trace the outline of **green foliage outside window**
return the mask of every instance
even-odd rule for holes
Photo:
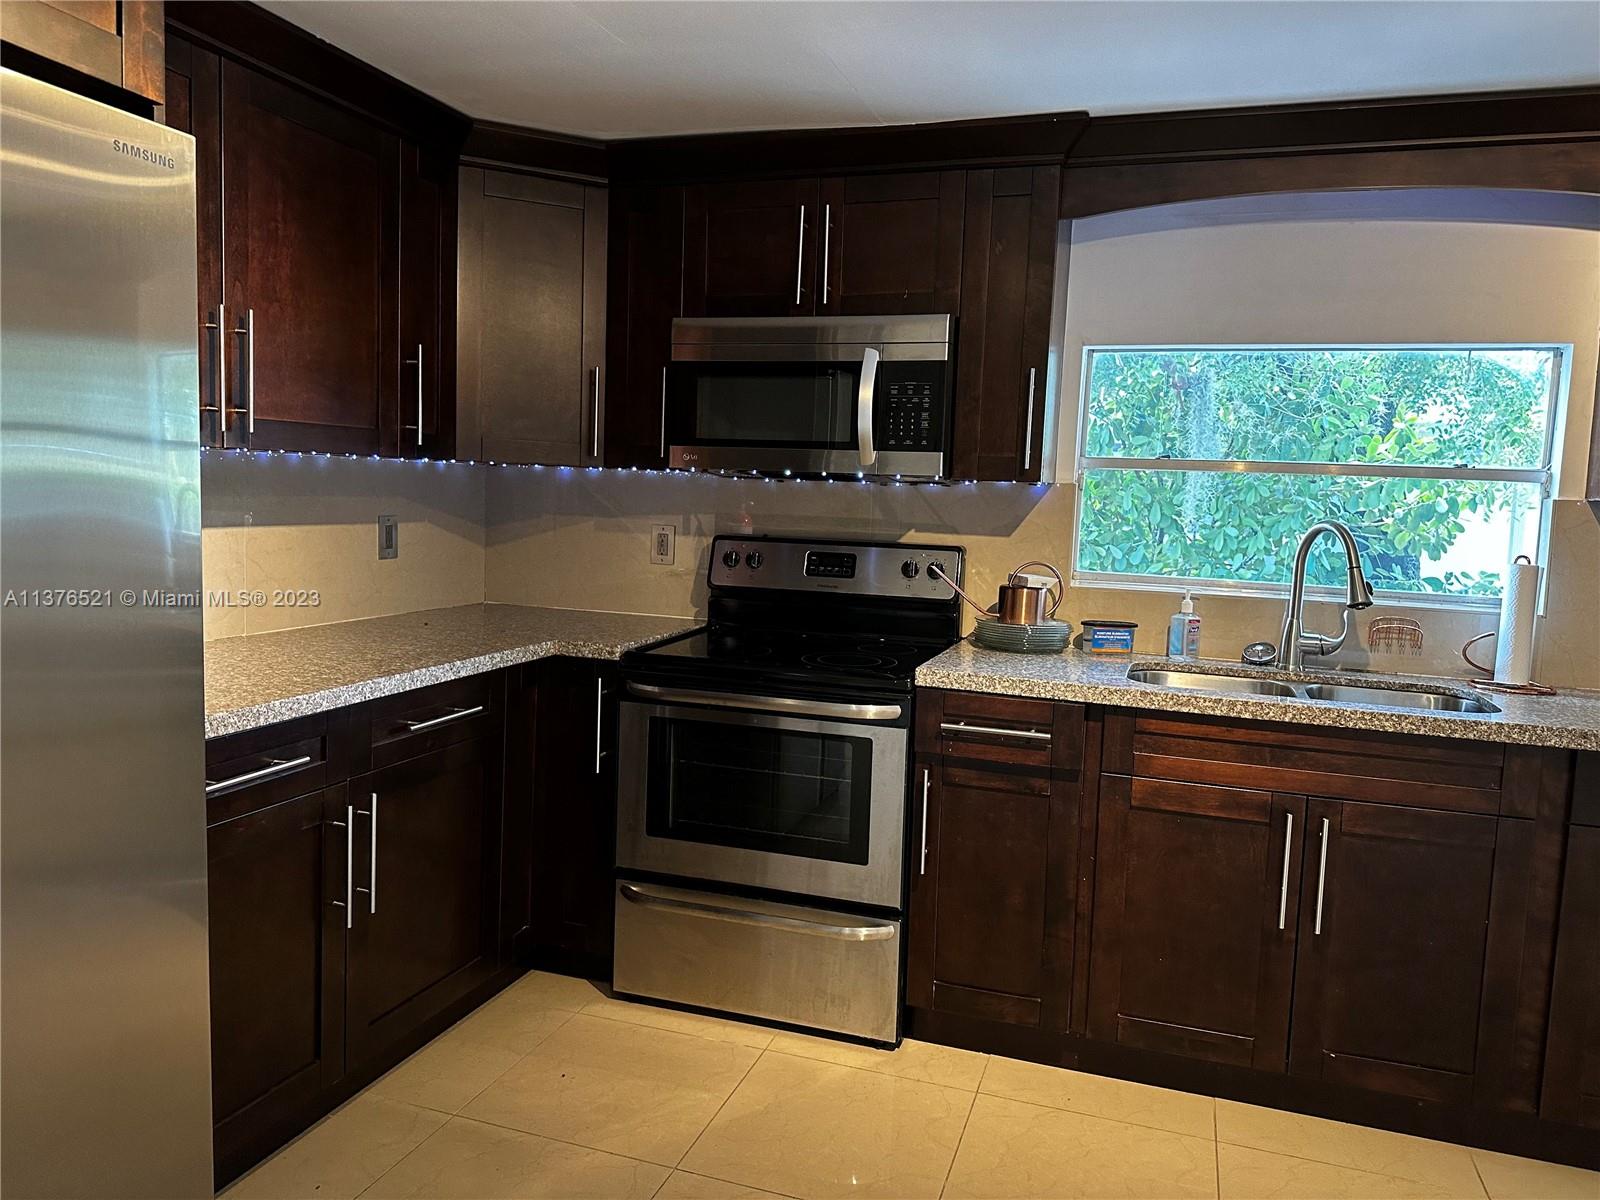
[[[1548,408],[1557,352],[1550,349],[1271,348],[1267,349],[1178,349],[1093,351],[1089,356],[1084,435],[1086,457],[1437,466],[1438,478],[1417,478],[1091,467],[1083,475],[1078,571],[1254,582],[1286,582],[1299,536],[1318,520],[1332,517],[1352,527],[1374,586],[1384,591],[1498,595],[1502,565],[1526,545],[1537,523],[1539,486],[1532,483],[1450,477],[1455,468],[1541,468],[1546,465]],[[1312,583],[1342,585],[1343,558],[1325,543],[1312,558]]]

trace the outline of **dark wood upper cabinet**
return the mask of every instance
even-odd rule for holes
[[[1088,1030],[1092,1037],[1116,1044],[1276,1072],[1286,1070],[1297,923],[1304,799],[1260,791],[1107,776],[1101,782]]]
[[[1600,1130],[1600,990],[1600,771],[1596,771],[1593,825],[1572,825],[1569,834],[1540,1113],[1541,1117]]]
[[[824,178],[821,183],[823,249],[817,312],[825,315],[958,314],[960,305],[963,214],[965,205],[965,171],[945,171]]]
[[[1496,872],[1496,817],[1312,799],[1308,805],[1293,1024],[1292,1072],[1437,1101],[1470,1101],[1479,1049],[1479,1020]],[[1501,886],[1526,886],[1523,880],[1507,879]]]
[[[608,277],[607,357],[609,377],[604,466],[658,468],[665,467],[665,422],[666,372],[671,356],[671,323],[683,310],[684,247],[684,188],[624,186],[611,192]]]
[[[462,453],[492,461],[592,465],[601,462],[605,396],[605,296],[608,195],[603,187],[464,166],[460,173],[460,308],[458,314],[459,415]]]
[[[808,316],[816,311],[819,233],[822,224],[818,179],[790,180],[768,180],[693,185],[687,189],[684,252],[683,316]]]
[[[455,164],[442,156],[431,155],[413,143],[401,146],[400,245],[400,303],[399,334],[401,365],[398,404],[398,456],[446,459],[454,454],[454,318],[456,225],[453,208]]]
[[[343,971],[346,917],[333,903],[344,895],[345,831],[332,822],[343,822],[345,787],[341,785],[286,800],[269,799],[264,807],[219,821],[207,829],[213,1110],[217,1179],[226,1182],[290,1133],[303,1110],[343,1074]]]
[[[955,401],[954,476],[961,479],[1036,481],[1040,480],[1045,422],[1047,363],[1055,266],[1060,167],[1048,166],[975,170],[967,173]]]
[[[347,1036],[351,1065],[381,1056],[413,1031],[469,994],[492,975],[498,963],[500,820],[498,739],[474,738],[396,763],[350,781],[348,803],[354,847],[353,913],[347,971]]]
[[[164,63],[165,30],[163,4],[157,0],[10,0],[5,4],[3,37],[5,42],[92,79],[117,87],[139,100],[159,107],[163,102],[166,78]]]
[[[224,258],[233,428],[251,448],[394,454],[398,432],[398,296],[399,140],[354,115],[231,61],[223,62]]]

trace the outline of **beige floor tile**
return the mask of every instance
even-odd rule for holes
[[[512,1067],[523,1056],[518,1052],[475,1040],[464,1021],[432,1041],[391,1070],[372,1085],[366,1094],[432,1109],[449,1114],[456,1112]]]
[[[1220,1099],[1216,1101],[1217,1137],[1223,1142],[1436,1185],[1455,1195],[1482,1196],[1481,1188],[1469,1149],[1457,1145]]]
[[[1439,1185],[1227,1144],[1218,1144],[1220,1200],[1481,1200],[1481,1190],[1466,1193],[1453,1191]]]
[[[573,1012],[581,1011],[586,1004],[605,995],[605,989],[594,981],[540,971],[526,972],[489,1003],[495,1005],[513,1001],[526,1009],[558,1009]]]
[[[714,1179],[684,1171],[676,1170],[656,1194],[654,1200],[783,1200],[780,1194]]]
[[[983,1093],[1213,1140],[1214,1136],[1214,1101],[1208,1097],[1006,1058],[994,1056],[980,1086]]]
[[[1569,1166],[1474,1149],[1472,1154],[1487,1192],[1493,1200],[1600,1200],[1600,1173]]]
[[[229,1200],[351,1200],[443,1125],[448,1118],[439,1112],[363,1094],[333,1113],[247,1174],[223,1194]]]
[[[682,1162],[684,1169],[800,1197],[936,1197],[955,1150],[973,1097],[970,1093],[927,1083],[770,1052],[762,1056]]]
[[[747,1047],[628,1023],[575,1015],[466,1107],[462,1115],[668,1166],[675,1166],[761,1052]]]
[[[957,1048],[906,1040],[893,1052],[846,1042],[788,1032],[778,1032],[768,1048],[774,1051],[928,1082],[970,1091],[976,1090],[988,1059],[987,1055]]]
[[[602,996],[586,1004],[583,1010],[585,1015],[659,1028],[732,1043],[762,1050],[772,1041],[773,1033],[770,1029],[738,1021]]]
[[[436,1200],[649,1200],[668,1175],[668,1168],[457,1117],[453,1119],[387,1173],[363,1195],[363,1200],[418,1198]]]
[[[449,1032],[454,1033],[459,1031],[464,1040],[509,1051],[519,1056],[529,1052],[574,1015],[570,1010],[544,1007],[538,993],[516,993],[501,995],[463,1019]]]
[[[1090,1197],[1100,1200],[1168,1200],[1216,1196],[1215,1142],[979,1093],[944,1191],[946,1198],[1015,1198],[1019,1200],[1059,1200]]]

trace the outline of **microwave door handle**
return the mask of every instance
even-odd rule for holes
[[[880,357],[879,351],[871,347],[864,348],[857,400],[857,435],[861,468],[872,466],[876,460],[876,453],[873,441],[873,419],[875,380]]]

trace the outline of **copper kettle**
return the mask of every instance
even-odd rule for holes
[[[1000,587],[997,602],[986,609],[979,604],[942,571],[937,572],[964,600],[982,615],[1011,625],[1034,625],[1053,620],[1064,596],[1065,586],[1059,569],[1046,562],[1034,560],[1015,568]],[[1043,567],[1054,576],[1055,584],[1053,590],[1048,584],[1036,582],[1035,577],[1026,574],[1029,567]]]

